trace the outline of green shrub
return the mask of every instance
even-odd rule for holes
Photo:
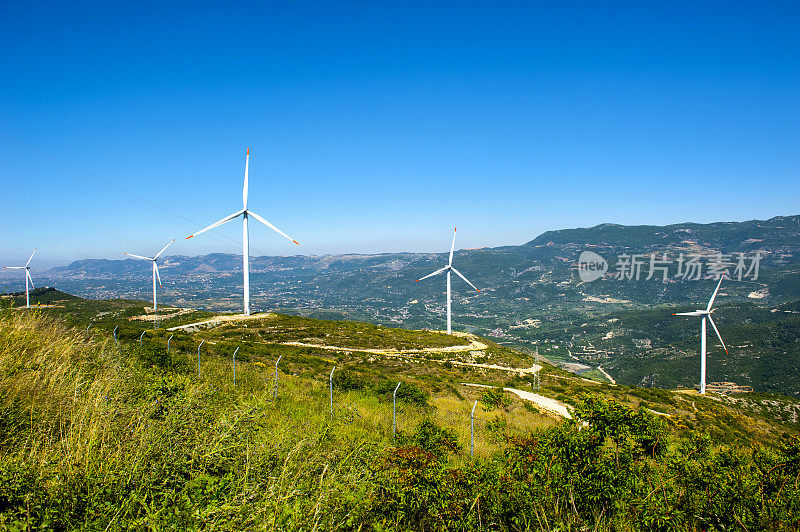
[[[435,422],[426,417],[417,427],[409,439],[409,443],[430,453],[440,459],[444,459],[449,453],[459,453],[458,441],[455,433],[452,429],[440,427]]]
[[[365,388],[368,383],[364,377],[356,372],[346,368],[343,368],[334,373],[333,380],[333,384],[334,388],[344,391],[353,390],[359,390]]]
[[[576,403],[575,418],[517,437],[502,411],[487,426],[498,436],[494,454],[464,456],[454,431],[427,418],[395,442],[386,438],[387,404],[366,415],[329,415],[327,389],[313,366],[307,378],[285,377],[277,402],[264,390],[263,371],[251,373],[244,369],[235,389],[231,385],[225,345],[204,364],[202,378],[196,375],[196,344],[190,336],[174,336],[190,348],[164,361],[164,332],[157,331],[144,342],[114,342],[30,313],[0,312],[0,530],[208,529],[349,530],[761,530],[792,531],[800,529],[800,438],[789,433],[772,445],[727,445],[700,431],[667,443],[665,423],[646,411],[588,394]],[[375,392],[388,399],[397,382],[353,372],[351,381],[368,383],[350,394],[362,413],[375,406]],[[270,346],[271,359],[284,352],[283,362],[330,368],[331,361],[290,346]],[[740,422],[701,405],[734,432]],[[405,381],[399,389],[419,402],[425,393]]]
[[[396,395],[398,402],[422,406],[428,405],[428,394],[412,383],[403,381],[398,390]],[[373,389],[375,394],[387,401],[391,401],[393,393],[397,383],[387,380],[382,380],[374,385]]]
[[[483,392],[480,400],[483,406],[488,410],[493,410],[499,408],[506,408],[511,405],[512,399],[507,395],[502,387],[498,387],[496,388],[491,388]]]

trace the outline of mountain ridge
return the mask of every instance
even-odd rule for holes
[[[674,232],[680,230],[702,231],[710,229],[726,229],[734,227],[739,230],[786,229],[785,233],[773,236],[777,238],[796,238],[795,244],[800,245],[800,214],[796,215],[777,216],[764,220],[756,219],[739,222],[713,222],[705,224],[693,222],[684,222],[663,226],[643,224],[637,225],[625,225],[608,222],[589,227],[549,230],[520,245],[510,245],[464,249],[456,250],[464,252],[503,251],[511,249],[541,246],[551,242],[558,243],[572,243],[581,242],[590,243],[589,236],[597,240],[598,236],[608,239],[614,235],[610,231],[637,232],[652,231],[654,236],[664,237],[663,232],[668,231]],[[264,259],[302,259],[328,262],[350,258],[364,260],[385,257],[406,256],[416,258],[431,258],[439,256],[446,256],[448,252],[433,252],[427,253],[408,251],[379,253],[336,253],[317,255],[294,254],[290,255],[251,255],[251,260]],[[90,259],[78,259],[66,265],[51,268],[43,273],[48,274],[65,273],[93,263],[107,264],[112,263],[124,263],[128,261],[135,263],[134,259]],[[222,258],[239,257],[241,255],[224,253],[211,253],[203,255],[164,255],[168,268],[170,259],[205,259],[212,261]],[[796,229],[778,226],[774,227],[759,225],[783,222],[796,225]],[[575,238],[585,232],[587,237]]]
[[[731,254],[732,262],[718,302],[723,337],[737,334],[747,323],[725,319],[724,308],[738,305],[737,316],[762,315],[774,318],[773,328],[792,326],[791,315],[779,310],[800,300],[800,215],[742,222],[684,223],[665,226],[625,226],[613,224],[545,232],[523,245],[456,251],[454,263],[482,292],[477,293],[457,278],[453,285],[453,329],[472,332],[500,341],[540,349],[548,357],[591,366],[600,361],[626,384],[637,384],[655,372],[659,361],[641,340],[651,338],[658,349],[670,348],[689,357],[696,347],[696,330],[687,323],[678,334],[661,338],[659,320],[641,320],[642,330],[623,329],[610,320],[621,314],[650,309],[694,308],[708,298],[716,283],[708,269],[719,253]],[[440,278],[414,282],[447,262],[447,253],[407,253],[264,256],[251,258],[251,302],[260,311],[276,310],[308,316],[325,316],[419,329],[440,329],[444,320],[444,281]],[[218,311],[241,311],[241,256],[216,253],[197,257],[167,256],[160,264],[163,285],[159,298],[164,304]],[[87,259],[47,272],[36,279],[81,296],[98,299],[123,298],[146,300],[152,298],[150,272],[135,260]],[[750,356],[766,361],[781,354],[780,367],[800,362],[800,347],[784,334],[779,351],[773,351],[765,341],[751,353],[739,352],[718,379],[742,380],[743,368],[753,368]],[[608,261],[608,271],[595,281],[583,282],[577,269],[581,252],[591,250]],[[751,266],[754,254],[760,254],[758,276],[735,278],[735,253],[745,254]],[[694,278],[679,277],[677,259],[693,256],[706,262],[702,274]],[[648,256],[667,254],[672,262],[662,276],[647,278]],[[667,377],[658,377],[666,385],[690,385],[695,371],[679,373],[674,364]],[[623,268],[623,257],[639,256],[643,273],[639,278]],[[799,379],[781,377],[778,390],[794,395],[800,391]],[[746,383],[761,389],[775,389],[766,370]],[[20,290],[19,279],[10,278],[2,285],[15,292]],[[762,327],[757,333],[761,338],[772,329]],[[604,358],[594,359],[599,348]],[[609,332],[616,337],[602,339]]]

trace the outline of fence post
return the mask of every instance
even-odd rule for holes
[[[396,434],[396,394],[402,382],[398,382],[396,388],[394,389],[393,396],[393,440]]]
[[[277,398],[278,376],[278,365],[281,359],[282,359],[282,355],[280,355],[275,364],[274,386],[273,397],[275,399]]]
[[[91,321],[87,326],[85,332],[88,336],[89,330],[89,329],[91,326]]]
[[[138,340],[138,341],[141,345],[142,342],[142,339],[146,331],[143,331]]]
[[[235,387],[236,381],[236,353],[238,352],[239,348],[238,346],[234,351],[233,356],[233,383]]]
[[[113,336],[115,343],[118,343],[117,339],[117,335],[118,325],[114,328],[113,332]]]
[[[167,352],[168,353],[169,353],[170,345],[170,341],[174,335],[175,334],[171,335],[170,336],[168,339],[166,348]]]
[[[478,401],[476,400],[474,404],[470,415],[471,423],[471,438],[470,453],[472,457],[474,454],[474,412]]]
[[[336,366],[334,366],[332,370],[329,378],[330,394],[330,411],[332,417],[333,415],[333,392],[332,379]]]
[[[202,340],[198,347],[198,377],[200,377],[200,354],[201,348],[205,340]]]

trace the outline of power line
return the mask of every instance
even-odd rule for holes
[[[201,224],[183,215],[122,187],[108,180],[91,173],[40,149],[26,144],[13,137],[0,132],[0,138],[10,143],[15,144],[58,167],[82,179],[91,184],[95,184],[93,180],[115,191],[122,196],[127,196],[140,204],[140,207],[193,231],[197,230]],[[206,236],[225,246],[232,247],[238,251],[241,244],[230,237],[219,235],[228,242],[210,234]],[[268,255],[264,251],[251,247],[255,251],[263,255]]]

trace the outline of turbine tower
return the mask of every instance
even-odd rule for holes
[[[30,263],[38,248],[35,248],[33,252],[27,262],[25,266],[6,266],[5,269],[24,269],[26,278],[26,308],[30,308],[29,293],[29,286],[35,288],[33,284],[32,279],[30,275]]]
[[[158,280],[158,285],[162,286],[159,272],[157,264],[157,258],[174,242],[174,238],[158,252],[153,258],[131,254],[123,252],[126,256],[144,260],[148,260],[152,262],[152,271],[153,293],[153,307],[154,313],[157,312],[157,288],[156,283]]]
[[[249,147],[247,150],[243,191],[243,209],[236,212],[185,238],[191,238],[211,229],[226,223],[242,215],[243,219],[243,270],[244,316],[250,316],[249,276],[249,243],[248,220],[250,216],[270,228],[284,237],[298,245],[300,244],[262,217],[247,208],[248,192]]]
[[[700,394],[706,394],[706,389],[706,319],[710,322],[714,330],[727,354],[729,353],[711,315],[715,311],[712,307],[720,287],[722,281],[725,275],[723,275],[720,280],[709,301],[706,309],[682,313],[674,313],[673,315],[701,317],[701,363]]]
[[[446,272],[447,312],[447,334],[452,334],[451,325],[451,272],[456,274],[477,291],[480,292],[468,279],[452,266],[455,238],[457,228],[455,228],[449,258],[448,265],[438,270],[419,279],[415,282]]]

